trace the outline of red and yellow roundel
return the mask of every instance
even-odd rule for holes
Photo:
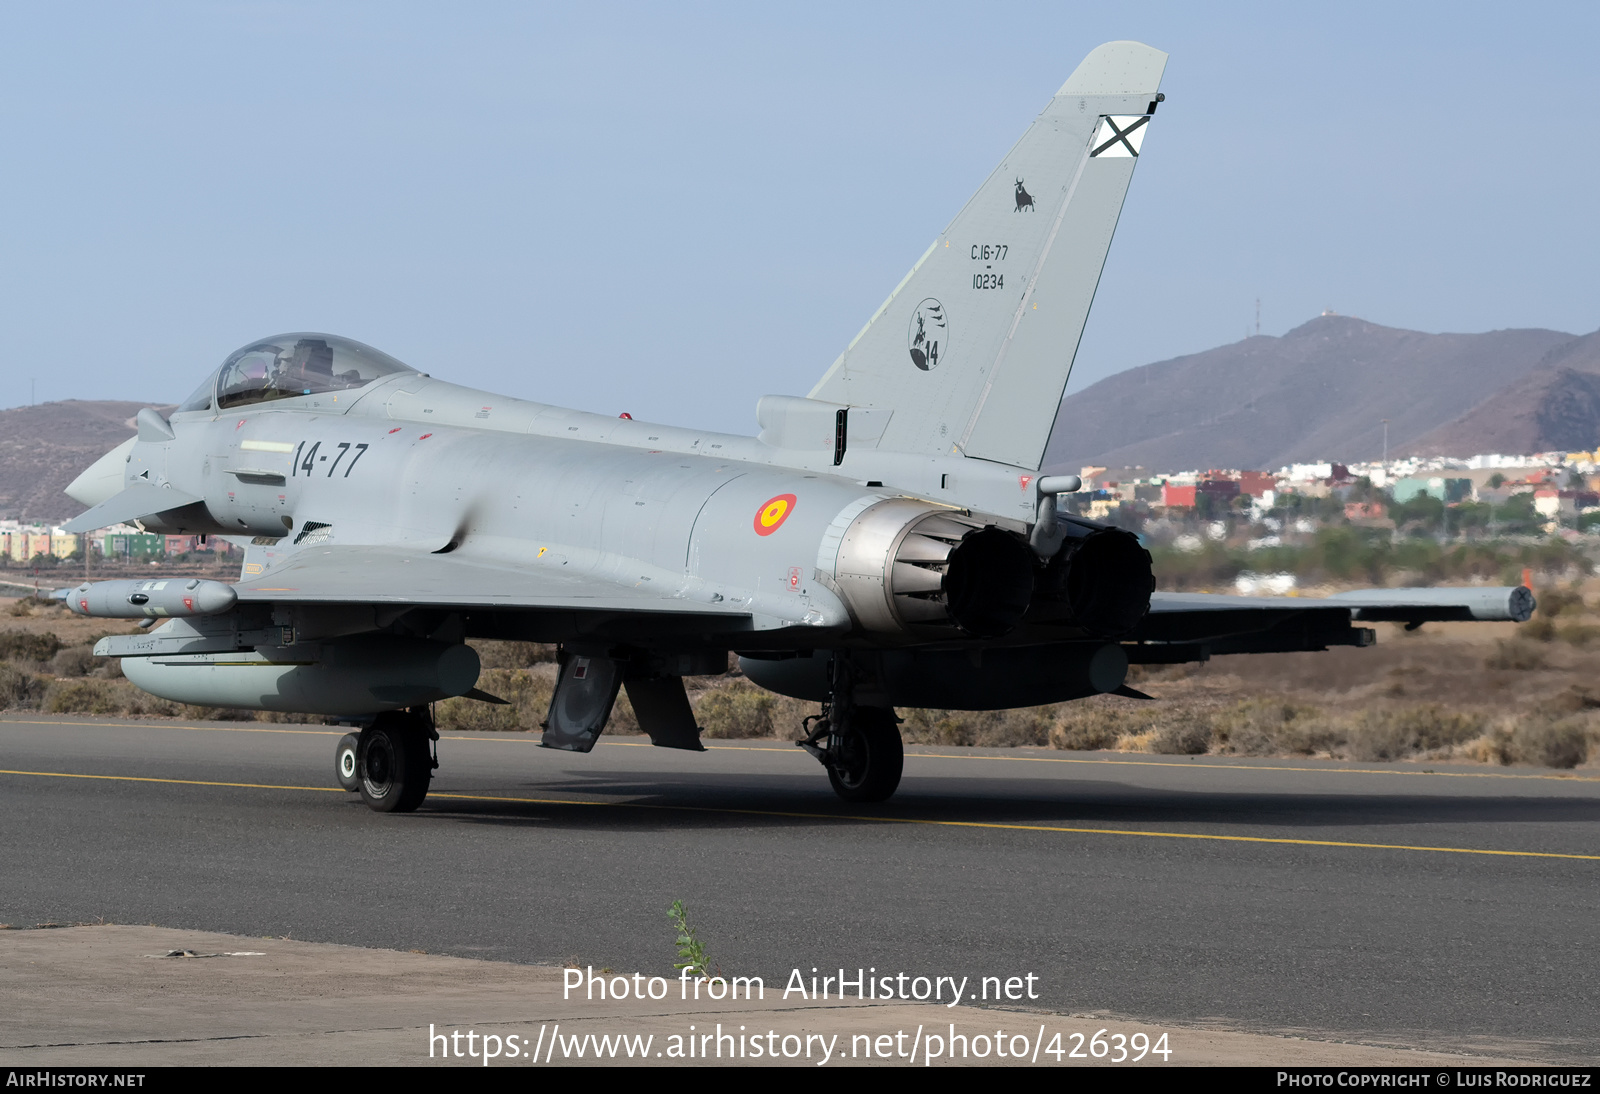
[[[792,511],[797,501],[796,494],[782,494],[772,498],[762,505],[755,517],[753,524],[755,532],[762,536],[770,535],[782,525]]]

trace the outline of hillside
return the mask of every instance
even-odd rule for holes
[[[1462,416],[1434,430],[1403,450],[1402,454],[1428,456],[1474,451],[1521,453],[1555,450],[1592,450],[1600,441],[1600,331],[1563,344],[1550,351],[1533,371],[1513,382]]]
[[[1389,328],[1344,316],[1321,316],[1279,337],[1262,336],[1114,375],[1064,400],[1045,460],[1049,469],[1074,469],[1085,464],[1173,469],[1216,467],[1275,468],[1293,462],[1332,458],[1349,461],[1380,458],[1383,445],[1382,419],[1389,418],[1390,453],[1399,454],[1540,369],[1547,368],[1578,339],[1561,332],[1538,329],[1496,331],[1480,334],[1433,334]],[[1464,454],[1494,449],[1459,433],[1449,438]],[[1563,436],[1582,434],[1585,420],[1562,424]],[[1591,360],[1594,352],[1576,351],[1574,364]],[[1526,430],[1518,437],[1544,437]]]
[[[145,404],[135,402],[71,400],[0,410],[0,517],[57,521],[81,512],[84,507],[63,494],[64,487],[97,458],[134,434],[133,417]]]

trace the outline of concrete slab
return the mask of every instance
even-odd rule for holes
[[[566,998],[564,969],[426,954],[139,926],[108,925],[0,931],[0,975],[7,1001],[0,1022],[0,1066],[335,1065],[543,1066],[597,1064],[858,1065],[1055,1063],[1093,1065],[1111,1061],[1067,1056],[1076,1048],[1087,1053],[1094,1033],[1167,1039],[1170,1060],[1147,1053],[1143,1063],[1307,1066],[1475,1066],[1549,1061],[1546,1047],[1498,1042],[1473,1045],[1471,1055],[1280,1035],[1197,1028],[1159,1027],[1127,1017],[1066,1015],[926,1003],[782,999],[783,984],[767,984],[763,1000],[682,999],[679,980],[667,982],[662,1000]],[[1002,1032],[1006,1057],[995,1056],[996,1035]],[[500,1054],[485,1061],[486,1042]]]

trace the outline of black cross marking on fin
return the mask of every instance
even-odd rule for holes
[[[1132,133],[1148,122],[1150,116],[1144,115],[1136,118],[1126,130],[1119,129],[1111,116],[1103,116],[1103,120],[1115,135],[1091,151],[1091,158],[1098,156],[1120,142],[1126,146],[1131,156],[1138,157],[1138,151],[1127,138]]]

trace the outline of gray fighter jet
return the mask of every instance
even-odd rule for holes
[[[656,746],[701,749],[683,677],[724,672],[731,651],[755,684],[822,705],[799,733],[847,801],[882,801],[897,789],[903,762],[895,706],[996,709],[1123,693],[1128,665],[1204,660],[1213,655],[1371,644],[1364,620],[1526,619],[1533,605],[1527,589],[1382,590],[1334,601],[1153,594],[1152,560],[1133,534],[1062,513],[1057,502],[1078,480],[1038,473],[1122,203],[1158,105],[1166,54],[1136,42],[1112,42],[1093,50],[805,398],[771,394],[758,402],[759,437],[723,435],[590,414],[495,395],[435,379],[363,344],[326,334],[290,332],[237,350],[168,418],[142,410],[136,435],[79,476],[67,492],[91,508],[70,526],[83,531],[131,519],[154,531],[239,537],[248,547],[240,581],[103,582],[61,592],[75,612],[167,621],[142,635],[107,638],[96,648],[145,691],[185,703],[342,716],[364,729],[340,750],[340,780],[380,812],[415,809],[432,779],[430,702],[457,695],[484,699],[472,637],[560,643],[559,677],[542,735],[547,747],[591,750],[622,687]]]

